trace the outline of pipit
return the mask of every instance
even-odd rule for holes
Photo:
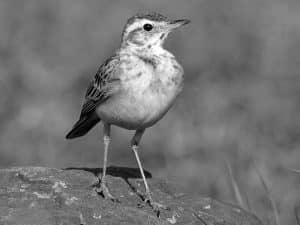
[[[182,67],[176,60],[173,54],[163,48],[163,44],[170,32],[177,28],[189,23],[189,20],[171,20],[164,16],[157,13],[151,13],[149,14],[139,14],[128,19],[122,34],[122,39],[120,47],[113,56],[107,59],[99,68],[94,78],[90,83],[87,90],[79,119],[65,138],[70,139],[79,137],[84,135],[99,122],[102,121],[104,126],[103,138],[104,140],[104,159],[102,176],[100,180],[100,187],[98,191],[106,198],[114,200],[116,199],[110,192],[106,185],[106,177],[107,157],[109,145],[111,140],[110,135],[110,128],[112,124],[129,130],[136,130],[131,142],[131,148],[135,156],[146,189],[145,202],[149,203],[154,209],[164,208],[164,206],[154,201],[147,183],[138,153],[138,148],[140,141],[145,129],[153,125],[163,117],[169,109],[177,96],[181,92],[183,85],[183,76],[184,72]]]

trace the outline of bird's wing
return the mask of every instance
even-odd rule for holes
[[[90,83],[86,93],[80,116],[80,118],[84,117],[88,115],[95,110],[95,108],[117,92],[120,88],[119,69],[119,59],[116,55],[106,60],[104,64],[101,65],[93,79]]]

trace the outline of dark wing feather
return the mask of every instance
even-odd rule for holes
[[[118,91],[120,86],[119,87],[120,82],[119,75],[119,59],[116,55],[106,60],[104,64],[101,65],[96,74],[94,78],[90,83],[88,88],[86,92],[85,98],[80,116],[82,118],[88,115],[95,110],[97,106],[106,100],[112,95]]]

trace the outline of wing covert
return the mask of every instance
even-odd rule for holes
[[[89,85],[85,95],[85,98],[80,116],[83,117],[94,111],[97,106],[106,100],[115,93],[119,90],[119,85],[120,81],[119,76],[119,59],[116,55],[106,60],[100,67],[92,80]]]

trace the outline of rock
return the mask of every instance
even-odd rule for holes
[[[151,225],[174,224],[181,225],[185,224],[216,225],[259,225],[263,224],[255,216],[236,206],[219,202],[214,199],[191,196],[180,192],[176,185],[154,178],[148,179],[150,187],[156,200],[169,206],[170,210],[163,210],[158,217],[151,207],[143,204],[141,193],[145,191],[137,169],[117,167],[109,167],[107,181],[111,191],[121,201],[119,203],[104,199],[94,191],[93,187],[97,180],[95,175],[102,171],[98,169],[81,168],[55,169],[39,167],[26,167],[24,168],[9,168],[0,170],[0,225],[7,225],[74,225],[95,225],[99,224],[124,225]],[[146,173],[148,178],[152,174]]]

